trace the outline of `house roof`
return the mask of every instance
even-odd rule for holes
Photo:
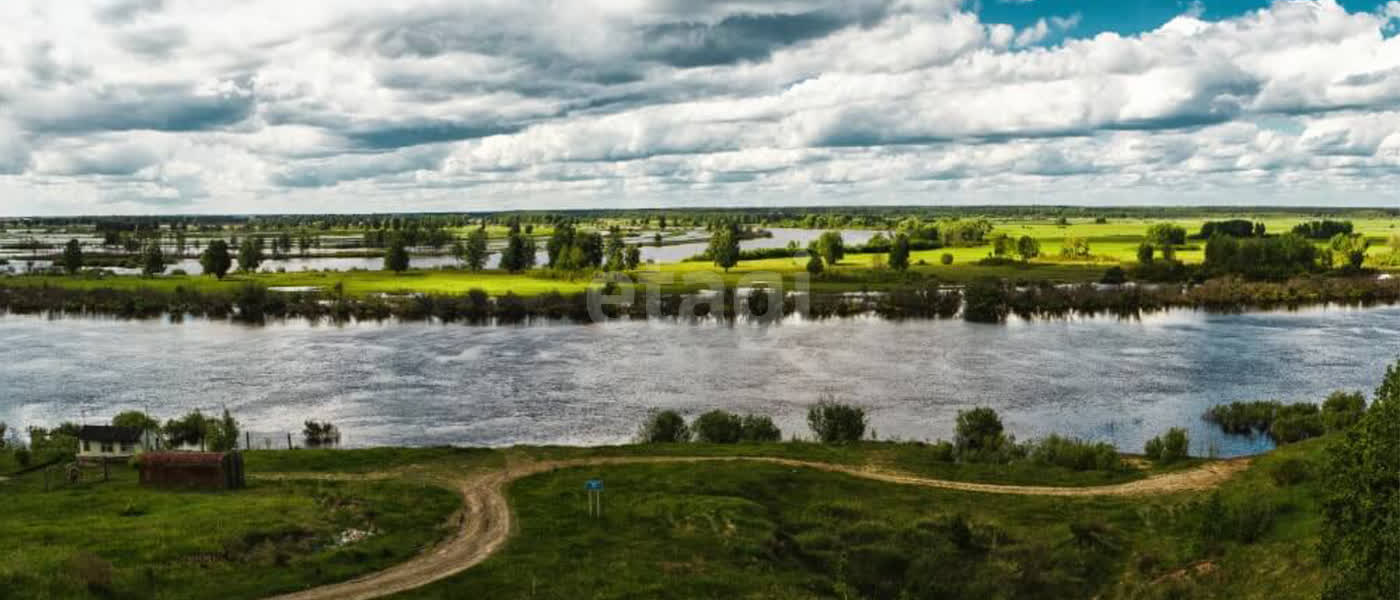
[[[140,466],[195,466],[220,467],[226,454],[215,452],[149,452],[140,457]]]
[[[131,428],[111,426],[101,426],[85,425],[79,430],[79,440],[102,442],[119,443],[135,443],[141,440],[143,431],[137,428]]]

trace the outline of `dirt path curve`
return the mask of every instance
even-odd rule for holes
[[[768,457],[608,457],[509,464],[504,470],[472,475],[452,482],[463,498],[463,510],[453,517],[460,525],[452,536],[420,555],[387,569],[345,582],[323,586],[276,597],[271,600],[357,600],[381,597],[419,587],[459,573],[476,565],[498,550],[510,535],[513,516],[504,493],[507,484],[519,478],[561,468],[647,463],[758,462],[835,472],[888,483],[976,492],[1027,495],[1072,496],[1139,496],[1208,489],[1217,486],[1249,465],[1249,458],[1212,462],[1192,469],[1156,475],[1127,483],[1087,487],[1053,487],[1004,485],[940,480],[891,473],[853,466]],[[307,474],[306,478],[336,479],[377,478],[375,474],[342,476]],[[282,479],[300,478],[295,473],[268,477]]]

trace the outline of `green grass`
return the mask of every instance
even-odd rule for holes
[[[1211,541],[1199,535],[1206,492],[1127,498],[1065,498],[971,493],[886,484],[820,471],[763,464],[723,463],[626,465],[558,470],[517,481],[508,491],[518,520],[517,532],[503,551],[469,571],[396,598],[572,598],[584,589],[591,598],[1194,597],[1211,598],[1316,598],[1322,576],[1315,550],[1319,524],[1317,480],[1280,488],[1269,476],[1270,469],[1288,457],[1317,462],[1323,442],[1313,440],[1261,458],[1255,466],[1220,489],[1226,505],[1262,499],[1277,508],[1272,526],[1255,542]],[[583,481],[599,477],[606,482],[604,517],[588,518]],[[1076,544],[1070,524],[1094,528],[1102,544]],[[971,543],[962,543],[951,523],[960,514],[971,524]]]
[[[1219,488],[1226,506],[1264,501],[1273,507],[1273,524],[1252,543],[1201,537],[1203,492],[1125,498],[1021,496],[963,492],[883,483],[811,469],[742,462],[620,465],[563,469],[518,480],[508,489],[517,529],[502,551],[470,571],[400,596],[407,598],[566,598],[584,594],[596,598],[849,598],[924,597],[935,587],[954,597],[1105,597],[1316,598],[1323,575],[1314,549],[1320,528],[1320,459],[1329,437],[1280,448]],[[1157,472],[1197,466],[1199,459],[1165,467],[1107,473],[1015,465],[958,465],[931,460],[926,445],[875,441],[841,446],[792,443],[728,445],[688,444],[582,448],[524,446],[505,449],[389,448],[247,452],[249,472],[394,473],[395,480],[291,481],[252,479],[250,489],[233,492],[160,491],[140,488],[129,468],[114,468],[114,482],[89,482],[44,493],[42,472],[0,484],[0,527],[9,543],[0,546],[0,589],[19,599],[94,596],[74,577],[73,557],[87,551],[112,564],[114,597],[194,598],[205,597],[249,598],[340,580],[401,562],[444,533],[445,518],[459,502],[455,494],[420,482],[517,461],[653,455],[779,456],[958,480],[1027,485],[1098,485],[1132,480]],[[1313,477],[1290,487],[1275,483],[1271,471],[1290,458],[1309,462]],[[592,477],[606,480],[604,518],[588,519],[582,482]],[[372,525],[383,533],[339,550],[324,543],[346,528]],[[1070,526],[1092,528],[1100,544],[1078,544]],[[1211,573],[1173,575],[1207,562]]]
[[[403,561],[443,535],[446,518],[460,503],[456,494],[441,488],[398,482],[307,482],[251,480],[248,489],[225,492],[165,491],[139,487],[134,470],[113,465],[111,482],[100,482],[100,470],[88,470],[85,483],[45,491],[42,471],[0,484],[0,529],[4,534],[0,550],[0,598],[70,598],[108,595],[120,598],[253,598],[346,579]],[[72,564],[77,556],[89,554],[110,565],[111,580],[106,592],[90,590]],[[335,535],[349,528],[376,530],[380,533],[352,545],[334,547]],[[103,576],[88,577],[100,584]]]
[[[1089,518],[1126,523],[1135,517],[1131,503],[1117,500],[1002,496],[941,491],[867,482],[848,476],[768,465],[738,464],[644,465],[562,470],[516,482],[509,491],[519,519],[518,533],[501,553],[465,574],[398,596],[406,598],[532,597],[573,598],[583,589],[591,598],[749,598],[842,597],[844,592],[860,592],[850,597],[893,597],[881,583],[888,573],[906,577],[917,569],[939,578],[960,573],[960,579],[994,588],[1004,560],[1061,543],[1068,537],[1066,521]],[[980,545],[998,544],[996,549],[958,549],[942,530],[942,522],[956,513],[970,516]],[[603,519],[587,518],[582,481],[601,477],[606,483]]]
[[[490,449],[474,448],[462,448],[442,446],[418,448],[384,447],[357,449],[300,449],[292,451],[272,450],[256,450],[244,452],[246,470],[256,473],[361,473],[392,470],[410,466],[423,467],[500,466],[503,455]]]

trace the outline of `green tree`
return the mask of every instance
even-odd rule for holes
[[[551,237],[546,242],[546,253],[550,268],[565,270],[577,269],[578,265],[565,264],[568,259],[569,250],[575,245],[576,229],[572,223],[561,223],[556,225]]]
[[[639,440],[644,443],[679,443],[688,442],[691,437],[691,432],[684,420],[677,412],[670,410],[663,411],[652,411],[639,432]]]
[[[740,254],[739,233],[736,225],[730,224],[722,224],[712,233],[708,251],[715,265],[727,271],[738,263]]]
[[[816,249],[827,265],[835,266],[845,257],[845,248],[843,239],[839,231],[826,231],[816,240]]]
[[[149,430],[159,430],[160,424],[158,420],[140,411],[131,410],[120,413],[113,417],[112,422],[112,426],[136,429],[144,431]]]
[[[465,244],[459,239],[456,239],[449,248],[449,252],[452,257],[460,263],[464,263],[466,258],[467,253]]]
[[[1016,241],[1008,235],[1004,233],[1000,233],[992,237],[991,243],[993,256],[1000,257],[1008,256],[1014,254],[1017,248]]]
[[[1151,243],[1145,242],[1138,245],[1136,255],[1138,263],[1143,264],[1149,264],[1153,262],[1155,249]]]
[[[1400,595],[1400,522],[1400,360],[1388,368],[1371,404],[1359,421],[1328,449],[1326,478],[1321,556],[1327,578],[1322,597],[1328,600],[1393,599]]]
[[[1090,245],[1087,239],[1082,237],[1067,237],[1062,241],[1061,256],[1068,259],[1084,259],[1091,256]]]
[[[889,255],[888,262],[891,268],[901,271],[905,270],[909,267],[910,245],[910,241],[909,236],[902,232],[896,235],[889,250]]]
[[[997,413],[992,408],[978,407],[967,411],[959,411],[957,416],[955,444],[960,452],[994,452],[1000,450],[1006,441],[1003,425]]]
[[[75,274],[82,269],[84,258],[81,243],[75,238],[70,240],[66,243],[62,257],[62,262],[66,270],[71,274]]]
[[[824,443],[842,443],[855,442],[863,439],[867,424],[865,412],[862,408],[837,402],[831,395],[827,394],[808,410],[807,420],[810,428],[818,440]]]
[[[627,270],[635,270],[641,265],[641,253],[639,245],[629,245],[627,248],[624,259],[624,265]]]
[[[1009,295],[1005,287],[999,279],[984,277],[971,282],[965,287],[964,292],[965,303],[963,313],[964,319],[971,322],[998,323],[1004,321],[1009,311]]]
[[[238,267],[240,271],[247,273],[255,272],[263,261],[262,244],[258,243],[261,238],[250,237],[244,239],[240,246],[238,254]]]
[[[619,229],[615,228],[609,233],[606,243],[604,271],[618,271],[625,269],[625,261],[626,245]]]
[[[1360,269],[1364,263],[1369,244],[1364,235],[1340,233],[1330,238],[1329,248],[1343,258],[1351,269]]]
[[[517,230],[509,234],[506,247],[501,253],[501,268],[513,273],[524,271],[533,267],[535,263],[535,243],[533,238]]]
[[[233,265],[229,250],[228,243],[221,239],[213,239],[207,246],[200,256],[200,263],[204,273],[213,275],[218,279],[222,279]]]
[[[1338,431],[1348,428],[1360,420],[1365,413],[1365,402],[1364,395],[1360,392],[1349,393],[1341,391],[1335,391],[1324,402],[1321,408],[1321,412],[1324,425],[1327,431]]]
[[[210,419],[206,427],[208,438],[208,451],[223,452],[231,451],[237,448],[240,431],[239,425],[227,409],[224,409],[222,417],[218,419]]]
[[[743,421],[740,416],[723,410],[712,410],[697,417],[691,428],[697,441],[705,443],[736,443],[741,440],[743,433]]]
[[[485,266],[488,256],[487,232],[483,229],[478,228],[468,234],[462,259],[471,271],[479,271]]]
[[[187,445],[203,445],[210,431],[210,420],[203,415],[198,409],[178,419],[172,419],[167,421],[164,427],[164,432],[167,443],[174,448]]]
[[[142,273],[146,276],[151,276],[163,273],[165,269],[165,260],[158,239],[147,244],[143,252],[142,259]]]
[[[1158,247],[1181,245],[1185,243],[1187,233],[1185,228],[1171,223],[1158,223],[1149,227],[1146,233],[1147,241]]]
[[[410,264],[410,257],[402,236],[395,235],[392,239],[384,257],[384,268],[395,273],[400,273],[408,269]]]
[[[741,440],[745,442],[776,442],[781,440],[781,432],[774,424],[770,417],[749,414],[743,417],[741,427]]]
[[[1032,259],[1040,256],[1040,244],[1036,239],[1029,236],[1023,236],[1017,242],[1016,247],[1016,251],[1024,263]]]
[[[816,254],[811,254],[806,264],[806,271],[810,274],[814,276],[820,275],[824,269],[824,265],[820,256]]]
[[[1145,445],[1145,455],[1154,462],[1169,463],[1184,459],[1189,456],[1189,440],[1186,430],[1182,428],[1170,428],[1167,433],[1150,439]]]

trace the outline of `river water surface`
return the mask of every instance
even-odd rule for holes
[[[90,424],[135,407],[168,419],[194,408],[215,412],[226,405],[252,431],[298,431],[304,419],[330,420],[345,431],[349,445],[406,444],[504,445],[518,443],[594,444],[627,441],[649,407],[675,408],[690,416],[712,408],[772,414],[786,434],[806,434],[805,408],[824,392],[866,407],[879,438],[950,439],[957,410],[979,405],[994,407],[1019,440],[1056,432],[1112,442],[1127,451],[1140,451],[1144,440],[1174,425],[1190,428],[1195,453],[1245,454],[1269,448],[1267,440],[1219,435],[1199,418],[1214,403],[1260,399],[1318,402],[1334,389],[1374,390],[1387,364],[1400,357],[1400,306],[1365,309],[1336,308],[1227,315],[1177,311],[1126,321],[1108,317],[986,325],[958,321],[790,320],[777,325],[652,322],[512,327],[385,323],[340,326],[299,321],[253,326],[193,319],[180,322],[0,316],[0,419],[13,425],[47,425],[86,417]]]

